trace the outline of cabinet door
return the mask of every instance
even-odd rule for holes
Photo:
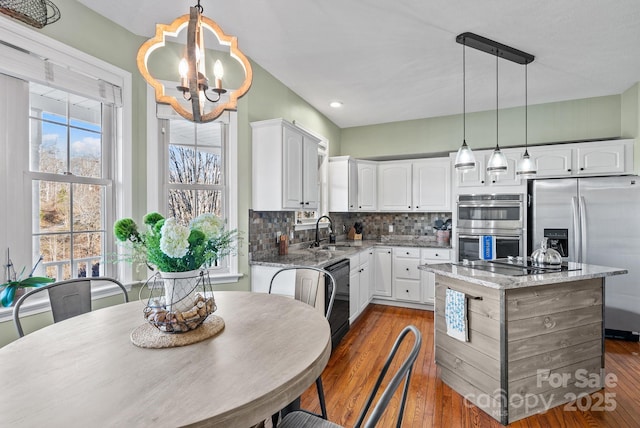
[[[350,159],[348,166],[348,211],[357,211],[359,202],[359,188],[360,184],[359,171],[357,163],[355,160]]]
[[[365,309],[369,302],[369,289],[371,274],[369,259],[369,251],[365,251],[361,256],[361,264],[359,269],[360,279],[359,277],[358,304],[358,313],[361,313]]]
[[[573,172],[572,161],[572,148],[554,147],[533,147],[529,149],[529,154],[535,163],[537,170],[536,178],[555,177],[570,176]]]
[[[372,280],[373,283],[372,292],[374,296],[391,297],[392,293],[391,289],[392,279],[392,253],[391,248],[374,248],[374,256]]]
[[[350,269],[349,282],[350,282],[349,286],[350,290],[349,295],[349,319],[350,323],[353,323],[359,314],[359,299],[360,279],[359,266],[355,269]]]
[[[522,184],[522,180],[516,173],[516,164],[524,150],[517,149],[519,151],[506,150],[502,150],[502,152],[505,156],[507,160],[508,168],[506,173],[498,175],[488,174],[485,175],[485,184],[500,186],[516,186]],[[485,165],[488,164],[492,151],[485,155]]]
[[[358,177],[357,184],[357,189],[358,211],[375,211],[377,208],[377,165],[374,163],[357,162],[357,173]]]
[[[304,209],[303,190],[303,167],[302,163],[303,153],[303,135],[294,130],[284,126],[283,135],[283,185],[283,208],[290,209]],[[279,173],[275,170],[274,173]]]
[[[411,162],[383,162],[378,167],[378,203],[380,211],[411,211],[412,201],[412,189],[411,184],[412,180],[411,167]]]
[[[456,172],[456,185],[459,187],[471,187],[484,186],[485,182],[485,167],[484,158],[485,152],[478,151],[474,153],[476,160],[476,167],[471,170],[462,171],[458,170]]]
[[[577,161],[577,169],[576,174],[581,175],[608,174],[625,173],[625,145],[622,143],[617,144],[608,142],[609,143],[589,144],[579,145],[575,150]]]
[[[314,139],[305,136],[303,139],[303,153],[301,153],[302,171],[302,204],[304,210],[316,210],[318,207],[319,196],[318,173],[318,142]]]
[[[413,209],[417,211],[433,211],[438,212],[447,211],[451,211],[451,165],[448,158],[439,158],[413,162],[412,168]]]

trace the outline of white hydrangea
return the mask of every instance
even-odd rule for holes
[[[165,220],[164,224],[161,229],[160,249],[168,256],[174,258],[180,258],[186,256],[189,244],[188,239],[190,234],[190,230],[187,226],[180,225],[173,217]]]
[[[219,235],[220,231],[223,226],[221,219],[213,214],[209,213],[204,213],[192,220],[190,224],[193,229],[199,230],[204,233],[206,240],[209,240]]]

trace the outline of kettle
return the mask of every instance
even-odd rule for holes
[[[531,263],[536,266],[559,266],[562,262],[562,258],[559,252],[552,248],[548,248],[548,238],[544,237],[541,243],[541,247],[533,252],[531,256]]]

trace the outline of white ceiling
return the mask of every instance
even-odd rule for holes
[[[615,94],[621,93],[640,80],[640,0],[358,0],[201,0],[205,15],[217,22],[226,33],[237,36],[240,49],[341,128],[462,113],[462,46],[454,40],[458,34],[469,31],[532,54],[537,58],[528,67],[529,105],[534,104]],[[156,23],[170,23],[198,1],[154,0],[77,0],[137,35],[153,37]],[[496,108],[496,57],[468,47],[466,51],[467,111],[491,110]],[[524,105],[524,66],[501,59],[499,66],[499,108]],[[333,100],[343,101],[343,108],[333,109],[327,105]]]

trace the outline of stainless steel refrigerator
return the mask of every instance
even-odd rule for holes
[[[628,269],[628,274],[605,278],[605,327],[607,336],[637,340],[640,329],[640,176],[620,176],[615,177],[599,177],[532,180],[530,186],[531,205],[529,213],[530,229],[529,249],[533,250],[539,247],[543,237],[547,237],[552,247],[560,251],[565,260]]]

